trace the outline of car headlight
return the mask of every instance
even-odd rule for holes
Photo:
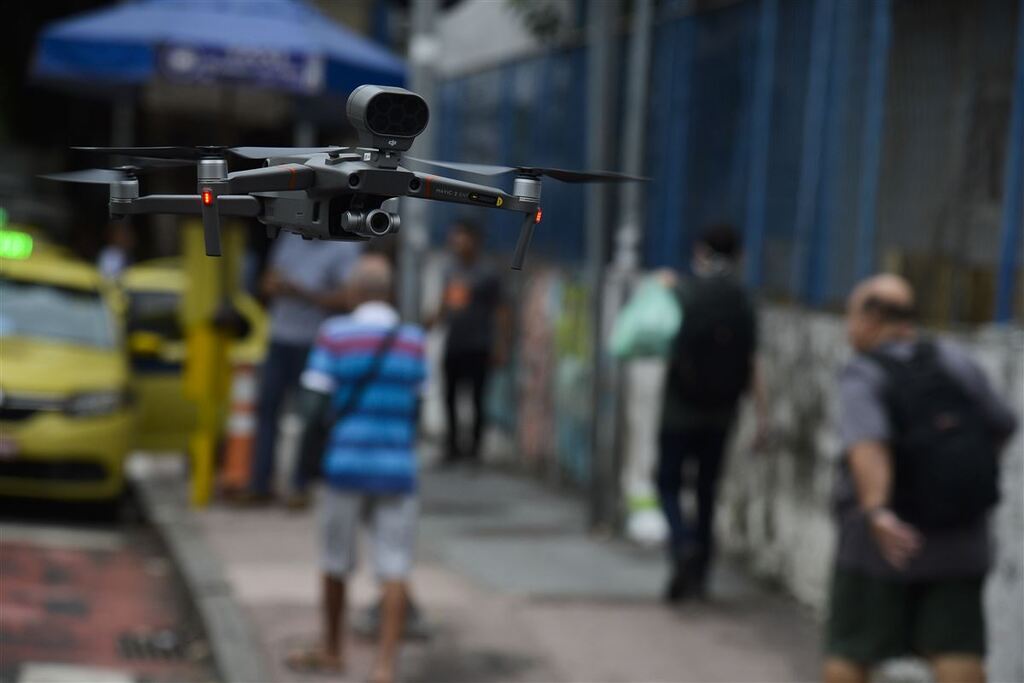
[[[92,416],[103,415],[115,412],[127,406],[130,402],[130,397],[127,391],[98,391],[77,394],[68,399],[65,405],[65,412],[74,416]]]

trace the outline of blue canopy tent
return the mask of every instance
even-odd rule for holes
[[[182,83],[234,84],[269,88],[304,96],[344,95],[360,84],[402,85],[405,78],[405,63],[381,46],[338,25],[303,0],[142,0],[82,14],[46,26],[38,39],[31,72],[36,79],[100,86],[134,86],[161,80]]]

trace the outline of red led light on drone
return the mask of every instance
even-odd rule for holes
[[[543,213],[541,208],[538,208],[535,214],[534,218],[535,224],[539,224],[541,222]]]
[[[208,206],[213,203],[213,193],[209,190],[203,190],[201,194],[202,203]]]

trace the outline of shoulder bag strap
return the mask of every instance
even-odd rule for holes
[[[347,417],[357,406],[370,382],[374,380],[379,373],[384,359],[394,344],[400,331],[401,323],[394,326],[381,341],[366,373],[359,378],[348,395],[344,404],[337,409],[326,411],[324,418],[324,426],[328,431],[336,424]]]

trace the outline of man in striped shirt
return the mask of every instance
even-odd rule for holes
[[[420,392],[426,377],[423,330],[414,325],[401,324],[398,313],[388,302],[392,289],[391,265],[381,256],[364,256],[348,281],[355,308],[351,314],[324,321],[302,377],[303,413],[309,421],[324,413],[328,403],[336,410],[346,407],[347,411],[330,429],[323,461],[324,486],[319,497],[321,562],[323,574],[324,641],[321,650],[293,653],[288,664],[298,670],[340,671],[344,665],[341,629],[345,607],[345,578],[354,567],[357,529],[362,510],[367,507],[374,540],[375,571],[382,584],[383,604],[378,653],[371,680],[384,683],[394,680],[398,644],[403,630],[407,600],[407,579],[412,567],[417,516],[415,443]]]

